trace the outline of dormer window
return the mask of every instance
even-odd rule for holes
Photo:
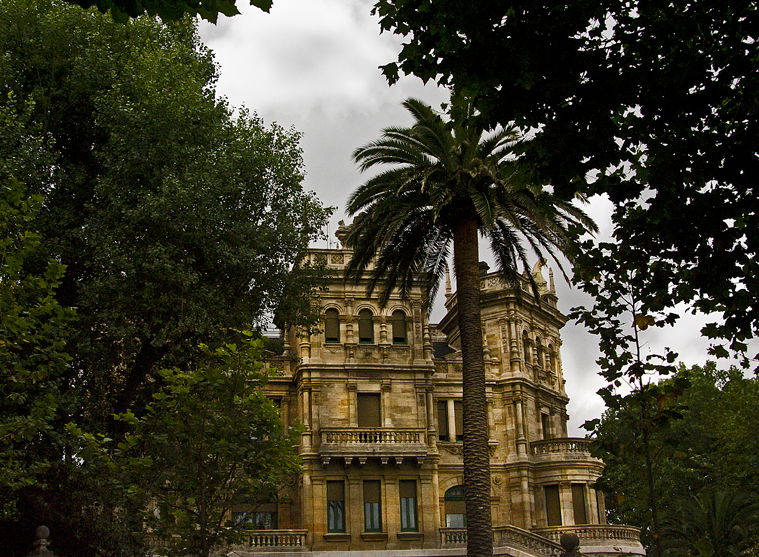
[[[374,334],[373,313],[368,309],[363,309],[358,312],[359,344],[374,344]]]
[[[325,343],[340,343],[339,313],[335,308],[330,308],[325,311],[324,326],[325,324]]]
[[[392,314],[391,318],[392,328],[392,340],[393,344],[408,344],[406,314],[401,310],[395,310]]]

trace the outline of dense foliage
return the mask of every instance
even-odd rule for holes
[[[621,265],[633,262],[637,269],[635,280],[646,310],[656,311],[683,301],[704,312],[720,312],[725,319],[703,329],[706,336],[727,341],[740,351],[745,340],[759,333],[758,228],[756,177],[758,161],[755,137],[759,137],[756,23],[758,6],[753,1],[717,2],[702,0],[670,3],[615,0],[526,2],[480,0],[462,3],[439,0],[378,0],[375,5],[382,27],[405,38],[398,62],[383,67],[391,82],[402,72],[452,85],[471,95],[491,124],[514,125],[535,135],[524,155],[539,183],[552,183],[560,195],[605,193],[614,203],[614,240],[607,250],[579,253],[581,266],[590,270],[610,257]]]
[[[167,554],[207,557],[213,548],[242,541],[242,532],[233,526],[231,511],[234,504],[243,502],[254,505],[267,499],[285,479],[299,471],[294,446],[296,438],[282,427],[277,409],[261,388],[267,377],[261,373],[262,340],[250,340],[250,333],[243,333],[237,342],[227,342],[213,350],[204,347],[205,357],[199,368],[185,371],[175,369],[161,370],[164,385],[147,406],[142,417],[129,412],[118,417],[128,424],[129,431],[117,449],[110,464],[115,476],[127,485],[129,495],[142,503],[140,517]]]
[[[759,424],[759,379],[745,377],[738,369],[721,370],[711,361],[704,366],[680,367],[673,376],[653,384],[660,396],[648,398],[649,414],[655,426],[648,428],[654,475],[654,493],[662,520],[662,544],[666,555],[712,556],[721,555],[738,555],[739,551],[759,542],[759,516],[756,502],[759,498],[759,446],[755,432]],[[595,429],[594,453],[604,459],[606,467],[598,485],[608,493],[609,520],[613,522],[637,525],[643,528],[644,542],[651,543],[654,532],[650,512],[640,411],[641,398],[634,394],[627,397],[617,408],[607,411]]]
[[[257,116],[232,109],[215,95],[216,68],[209,52],[199,42],[191,21],[167,25],[145,18],[121,24],[102,14],[50,0],[11,0],[0,3],[0,208],[3,233],[0,291],[3,302],[2,357],[4,378],[0,423],[4,433],[24,420],[23,429],[2,438],[4,531],[26,531],[28,538],[1,536],[19,541],[22,552],[35,526],[45,521],[55,534],[57,555],[129,554],[137,515],[124,515],[124,498],[78,452],[70,433],[121,440],[128,428],[112,414],[130,411],[139,417],[168,379],[161,369],[196,370],[205,357],[197,345],[221,346],[230,330],[260,325],[276,313],[283,323],[308,318],[310,292],[318,275],[307,270],[294,276],[288,272],[328,214],[302,186],[302,163],[297,132],[263,124]]]

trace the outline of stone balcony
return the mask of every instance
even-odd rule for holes
[[[231,547],[232,552],[224,554],[227,555],[234,555],[240,557],[246,557],[259,554],[263,552],[269,553],[274,552],[299,552],[308,551],[307,542],[307,538],[308,530],[302,529],[280,529],[276,530],[246,530],[240,544]]]
[[[589,448],[590,444],[590,440],[582,438],[556,438],[552,439],[547,439],[531,442],[530,447],[531,456],[535,462],[557,462],[573,460],[598,460],[591,456]]]
[[[360,464],[364,464],[368,458],[378,458],[384,465],[391,460],[396,464],[400,464],[404,459],[420,459],[428,455],[428,447],[426,443],[426,431],[422,428],[321,428],[320,433],[319,455],[324,465],[328,464],[332,458],[344,460],[346,464],[350,464],[354,458],[358,460]]]

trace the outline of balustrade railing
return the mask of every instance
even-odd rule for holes
[[[494,544],[497,548],[505,546],[526,548],[539,555],[547,557],[560,557],[563,551],[559,544],[543,537],[517,527],[511,526],[494,527]]]
[[[602,524],[598,525],[579,525],[556,527],[549,527],[533,529],[533,532],[551,540],[558,542],[562,533],[567,532],[573,532],[579,536],[581,547],[584,545],[597,545],[604,542],[617,541],[640,543],[640,529],[631,526],[621,525],[611,525]]]
[[[281,529],[283,530],[245,530],[245,543],[250,547],[259,548],[305,548],[306,542],[307,530]]]
[[[556,438],[554,439],[547,439],[531,442],[530,445],[532,454],[536,456],[552,454],[567,453],[574,453],[578,455],[590,455],[589,445],[591,440],[580,438]]]
[[[546,557],[560,557],[562,550],[560,545],[541,536],[513,526],[493,527],[493,541],[495,547],[509,547],[526,549],[533,553]],[[465,528],[439,528],[441,548],[465,546],[467,541],[467,533]]]
[[[467,533],[465,528],[440,528],[440,539],[441,547],[456,547],[465,546],[467,541]]]
[[[347,429],[323,428],[321,431],[321,440],[322,444],[413,444],[425,444],[425,429],[417,429],[379,428],[353,428]]]

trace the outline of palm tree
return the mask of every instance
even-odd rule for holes
[[[392,289],[399,288],[404,297],[421,276],[426,282],[427,300],[431,303],[440,284],[452,240],[457,293],[457,312],[463,363],[464,453],[468,550],[468,556],[492,555],[492,537],[488,440],[480,306],[478,232],[488,237],[505,280],[517,286],[519,278],[518,263],[528,264],[523,240],[541,257],[565,250],[575,230],[595,230],[595,225],[581,210],[543,190],[525,184],[518,172],[515,131],[501,129],[488,135],[470,102],[454,95],[448,121],[421,100],[409,99],[403,103],[416,122],[409,128],[386,127],[379,139],[355,150],[354,157],[362,172],[379,166],[383,171],[356,189],[348,203],[347,212],[355,217],[346,241],[355,250],[347,272],[357,279],[376,257],[369,288],[370,293],[380,282],[384,285],[380,298],[386,304]]]
[[[665,544],[671,555],[686,557],[738,557],[745,554],[749,547],[757,542],[757,529],[759,529],[759,503],[744,492],[724,491],[706,492],[679,502],[673,515],[666,520],[663,531]]]

